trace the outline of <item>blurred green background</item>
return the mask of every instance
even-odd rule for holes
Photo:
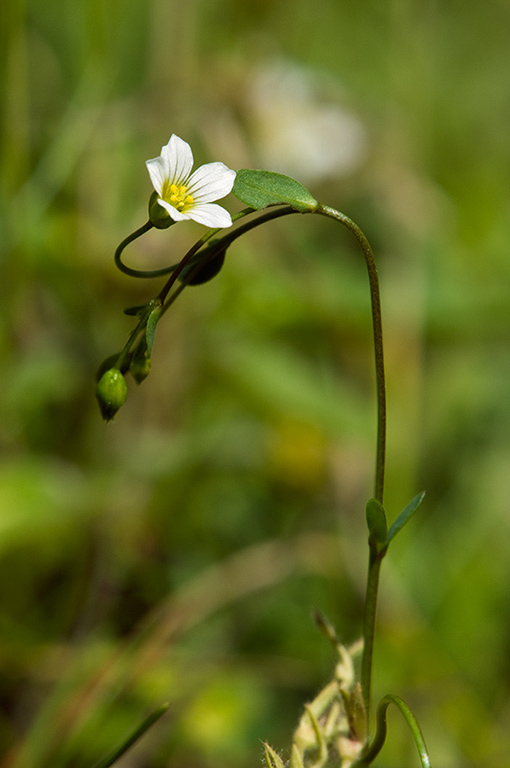
[[[510,514],[509,284],[510,192],[509,4],[504,0],[413,1],[203,0],[124,3],[113,0],[13,0],[1,9],[1,233],[0,699],[0,764],[3,768],[90,767],[164,700],[172,702],[170,712],[119,765],[136,767],[238,768],[260,764],[261,739],[284,751],[303,705],[330,678],[335,658],[311,619],[314,608],[326,613],[346,643],[358,638],[366,568],[364,506],[372,491],[375,406],[368,287],[362,258],[346,232],[323,218],[294,217],[270,224],[237,241],[220,276],[207,286],[187,289],[158,327],[151,377],[130,396],[114,423],[103,425],[94,400],[93,377],[101,360],[121,347],[133,325],[121,310],[155,295],[161,283],[128,278],[115,270],[111,257],[119,241],[144,222],[151,185],[144,165],[175,132],[192,145],[197,163],[221,160],[231,167],[263,167],[294,175],[321,200],[344,211],[362,226],[376,251],[382,285],[389,400],[387,507],[391,519],[422,488],[428,495],[417,517],[395,542],[383,570],[374,680],[375,697],[394,691],[408,700],[421,724],[437,768],[507,767],[510,750]],[[145,269],[175,261],[204,231],[191,222],[167,231],[153,231],[126,251],[127,262]],[[377,765],[418,766],[413,744],[397,713],[390,713],[390,736]]]

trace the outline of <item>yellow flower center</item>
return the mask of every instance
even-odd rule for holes
[[[178,185],[173,183],[163,190],[162,198],[165,200],[177,209],[182,211],[188,208],[193,204],[194,200],[192,195],[188,194],[186,185]]]

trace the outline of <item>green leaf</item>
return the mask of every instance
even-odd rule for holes
[[[366,514],[367,524],[369,529],[370,539],[378,544],[386,544],[388,533],[386,515],[383,506],[375,499],[370,499],[366,506]]]
[[[286,204],[301,212],[313,212],[318,207],[319,203],[302,184],[290,177],[278,173],[262,170],[241,169],[237,172],[233,189],[233,193],[239,200],[252,208],[259,210],[271,205]]]
[[[120,746],[115,749],[108,755],[97,763],[93,768],[109,768],[115,763],[148,731],[151,726],[165,714],[169,707],[169,704],[164,704],[151,713],[122,743]]]
[[[151,301],[141,305],[131,306],[124,309],[124,314],[131,316],[143,316],[152,302],[152,299]]]
[[[267,743],[264,743],[264,761],[266,768],[284,768],[284,764],[282,760],[275,750]]]
[[[425,495],[425,490],[423,492],[414,497],[399,515],[389,529],[387,537],[387,545],[410,519],[414,514],[422,502]]]
[[[161,315],[162,307],[158,306],[151,311],[148,317],[146,325],[146,333],[147,351],[147,355],[150,357],[152,353],[152,349],[154,341],[157,324]]]

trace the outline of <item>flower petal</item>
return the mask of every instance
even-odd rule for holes
[[[183,184],[188,178],[191,172],[193,165],[193,156],[191,148],[189,144],[174,134],[172,134],[168,143],[161,149],[161,156],[166,164],[167,172],[167,178],[170,183]]]
[[[173,220],[177,222],[187,220],[191,217],[187,213],[183,213],[179,211],[173,206],[166,201],[158,197],[158,204],[163,207],[169,214]]]
[[[146,165],[153,185],[158,194],[162,193],[163,186],[167,178],[167,170],[165,161],[162,157],[158,157],[146,161]]]
[[[201,166],[188,178],[188,188],[189,192],[197,202],[210,202],[221,198],[227,195],[232,189],[234,184],[236,173],[221,162],[213,162]]]
[[[225,228],[232,226],[232,220],[228,211],[219,205],[208,203],[199,203],[184,213],[185,217],[211,228]]]

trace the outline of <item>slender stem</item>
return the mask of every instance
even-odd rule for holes
[[[344,214],[328,206],[320,204],[313,212],[332,218],[340,223],[354,235],[364,255],[370,285],[377,393],[377,430],[374,496],[382,506],[384,489],[386,432],[386,396],[380,292],[376,264],[370,244],[359,226]],[[384,554],[371,545],[370,552],[363,626],[364,647],[361,668],[361,681],[368,726],[370,712],[372,667],[380,567]],[[163,306],[164,313],[193,277],[193,270],[167,300],[168,295],[184,268],[192,262],[197,253],[219,230],[211,229],[190,249],[179,263],[163,269],[144,272],[127,267],[121,260],[122,251],[130,243],[153,227],[150,221],[120,243],[115,254],[115,264],[126,274],[141,277],[152,277],[172,272],[170,277],[156,298]],[[255,219],[247,222],[223,236],[205,258],[211,257],[227,247],[236,239],[248,231],[272,219],[299,212],[291,206],[274,207]],[[232,217],[234,221],[256,211],[248,207]]]
[[[319,205],[315,212],[337,220],[353,234],[361,248],[364,256],[370,285],[377,393],[377,427],[376,460],[374,488],[374,496],[382,505],[384,489],[386,433],[386,393],[384,363],[381,305],[377,269],[372,249],[362,230],[346,215],[327,206]],[[368,727],[370,711],[372,670],[376,615],[380,569],[383,553],[377,551],[375,547],[371,547],[370,552],[363,628],[364,646],[361,669],[361,680]],[[297,212],[294,208],[287,206],[269,211],[255,220],[245,223],[221,242],[230,242],[248,230],[271,219]]]
[[[190,248],[178,265],[172,268],[172,273],[169,279],[160,292],[157,297],[163,304],[172,287],[185,267],[190,263],[197,252],[208,241],[216,234],[220,231],[220,228],[211,229]],[[254,208],[246,208],[231,217],[233,222],[249,214],[254,212]]]
[[[290,206],[285,206],[283,207],[273,208],[255,219],[246,222],[238,227],[222,239],[223,247],[230,245],[237,238],[248,231],[268,221],[284,216],[301,212]]]
[[[121,370],[123,365],[128,359],[131,352],[131,348],[134,342],[139,335],[146,332],[147,322],[153,310],[158,308],[159,303],[156,299],[150,301],[143,307],[143,311],[136,326],[129,336],[127,341],[117,360],[116,365]]]
[[[377,443],[374,496],[381,504],[383,503],[385,464],[386,426],[386,395],[381,308],[380,294],[377,270],[373,253],[370,244],[362,231],[357,224],[344,214],[327,206],[320,205],[316,212],[335,219],[345,226],[356,238],[364,254],[370,285],[376,375],[377,397]]]
[[[156,277],[167,273],[174,267],[147,271],[134,269],[124,264],[121,258],[122,253],[128,245],[153,228],[153,224],[149,220],[147,222],[128,236],[120,243],[115,252],[114,259],[115,264],[119,270],[128,275],[134,277]]]
[[[371,548],[370,550],[364,610],[363,631],[363,651],[361,661],[361,682],[363,699],[365,708],[367,727],[367,733],[369,728],[371,703],[372,674],[375,633],[379,580],[382,557]]]
[[[344,214],[332,208],[320,204],[314,212],[337,220],[353,234],[361,248],[364,256],[369,279],[371,300],[377,395],[377,425],[376,458],[374,489],[374,497],[383,505],[386,441],[386,392],[384,362],[381,304],[377,269],[372,249],[366,237],[357,224]],[[372,670],[376,615],[380,569],[383,554],[377,551],[375,547],[371,547],[370,552],[363,628],[364,646],[361,669],[361,680],[368,728],[370,711]],[[298,212],[290,206],[270,211],[257,219],[249,222],[238,228],[231,236],[232,240],[252,228],[273,218]]]
[[[385,466],[386,424],[386,402],[381,307],[377,270],[373,253],[367,238],[357,224],[344,214],[328,206],[319,205],[315,212],[337,220],[352,232],[357,240],[363,252],[369,277],[372,311],[377,393],[377,445],[374,496],[382,505],[383,501]],[[256,219],[247,222],[223,237],[217,244],[218,251],[229,246],[237,238],[248,231],[272,219],[299,212],[290,206],[285,206],[270,210]],[[163,301],[182,270],[205,243],[219,231],[215,229],[210,231],[191,248],[173,272],[169,280],[158,297]],[[233,216],[234,221],[254,211],[248,208]]]
[[[316,212],[333,218],[342,224],[354,235],[364,254],[370,284],[377,392],[377,433],[374,496],[382,505],[384,488],[386,432],[386,394],[380,292],[376,264],[370,244],[361,229],[346,215],[327,206],[320,205]],[[370,545],[369,563],[364,614],[363,631],[364,645],[361,666],[361,682],[368,730],[370,714],[373,656],[380,567],[383,555],[375,545]]]

